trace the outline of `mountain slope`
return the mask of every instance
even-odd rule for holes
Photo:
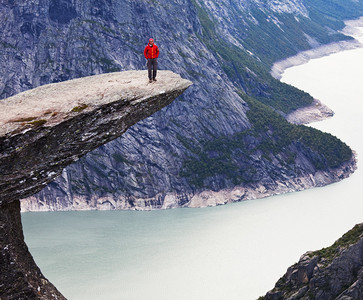
[[[135,201],[141,201],[138,207],[171,207],[188,205],[194,195],[205,190],[232,188],[237,184],[253,189],[258,185],[274,190],[277,181],[284,183],[321,171],[325,171],[326,181],[308,183],[318,185],[341,179],[330,170],[352,158],[347,146],[332,138],[332,143],[343,149],[338,162],[330,166],[326,154],[293,140],[275,150],[269,148],[268,141],[272,131],[276,131],[275,138],[269,141],[277,144],[280,131],[266,127],[257,131],[246,113],[251,109],[246,95],[254,98],[284,115],[299,107],[308,105],[313,99],[308,95],[270,77],[269,70],[273,62],[315,45],[347,38],[335,31],[342,27],[341,16],[334,17],[314,12],[314,19],[310,15],[315,8],[318,12],[319,5],[300,1],[275,1],[271,4],[264,1],[206,1],[184,0],[173,2],[164,0],[136,2],[91,0],[80,3],[69,0],[21,3],[15,0],[2,2],[1,18],[3,22],[0,45],[7,59],[1,59],[3,74],[0,85],[0,95],[4,97],[45,83],[112,71],[146,68],[142,52],[148,37],[153,36],[161,51],[159,68],[172,70],[193,81],[194,85],[181,97],[171,105],[132,128],[120,139],[97,149],[66,169],[63,175],[39,194],[38,199],[45,208],[67,209],[73,207],[96,207],[95,201],[100,198],[99,208],[135,207]],[[354,12],[348,10],[344,17],[356,17],[363,9],[361,3],[340,1],[342,7],[355,6]],[[194,160],[205,168],[199,168],[201,175],[189,168]],[[223,146],[232,144],[234,148],[228,153],[223,153]],[[167,195],[171,195],[170,204],[165,205]],[[207,149],[211,145],[219,151]]]

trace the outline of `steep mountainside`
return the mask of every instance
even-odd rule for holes
[[[341,299],[339,300],[359,299],[363,299],[363,224],[359,224],[345,234],[331,246],[314,252],[308,252],[301,257],[298,263],[290,267],[282,278],[276,283],[275,288],[267,293],[265,297],[259,297],[260,300],[264,299],[268,300],[279,299],[313,299],[320,300]]]
[[[135,207],[142,208],[171,207],[189,205],[193,196],[205,190],[217,191],[238,185],[247,188],[273,191],[283,186],[285,191],[298,188],[300,179],[319,174],[306,185],[300,183],[300,188],[324,184],[347,176],[334,170],[344,162],[348,165],[343,173],[351,172],[351,150],[335,138],[317,131],[288,125],[275,111],[283,115],[297,108],[312,103],[312,97],[270,77],[269,70],[274,61],[321,44],[348,38],[336,32],[343,27],[342,19],[356,17],[363,14],[363,3],[355,1],[293,1],[281,0],[272,2],[259,0],[233,1],[162,0],[154,1],[141,0],[135,1],[89,0],[80,2],[68,0],[1,1],[0,19],[3,23],[0,32],[1,65],[0,94],[2,98],[42,84],[112,71],[146,68],[142,52],[148,38],[153,36],[161,51],[159,66],[163,69],[170,69],[193,81],[194,85],[171,105],[130,129],[123,137],[94,151],[66,169],[61,176],[38,195],[36,201],[29,205],[41,210],[37,202],[46,209]],[[249,193],[240,193],[233,201],[245,199]],[[320,148],[316,141],[332,146]],[[274,124],[265,123],[266,118]]]

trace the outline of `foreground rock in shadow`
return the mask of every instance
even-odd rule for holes
[[[25,243],[22,228],[20,212],[20,202],[18,200],[1,205],[0,212],[0,299],[65,299],[60,293],[43,275],[31,256]]]
[[[279,299],[311,299],[322,300],[339,299],[343,300],[363,299],[363,223],[356,225],[356,226],[345,234],[331,246],[317,251],[305,253],[300,259],[298,263],[288,268],[286,274],[276,283],[275,288],[267,293],[265,297],[260,297],[260,299],[272,300]]]
[[[148,84],[146,71],[129,71],[127,72],[103,74],[40,87],[17,95],[0,102],[0,299],[65,299],[54,286],[44,278],[28,250],[24,240],[21,223],[19,199],[29,196],[38,191],[60,174],[63,168],[88,152],[120,136],[132,125],[154,113],[170,103],[192,83],[169,71],[159,71],[158,82]]]

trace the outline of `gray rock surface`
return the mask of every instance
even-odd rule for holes
[[[8,300],[9,299],[57,299],[61,300],[66,299],[62,295],[43,275],[29,252],[25,243],[22,229],[19,200],[0,205],[0,299]]]
[[[0,102],[0,191],[0,205],[6,201],[17,200],[31,195],[38,191],[60,174],[64,167],[90,151],[120,136],[131,126],[169,104],[192,83],[169,71],[159,71],[159,81],[149,84],[146,71],[127,71],[129,72],[111,73],[88,77],[42,86],[16,95]]]
[[[183,79],[178,75],[169,71],[159,72],[159,82],[148,84],[146,71],[130,71],[99,75],[43,86],[24,92],[0,102],[1,119],[0,130],[0,299],[65,299],[54,286],[46,280],[32,258],[24,241],[21,220],[19,199],[34,194],[55,178],[65,167],[86,153],[118,137],[126,131],[128,127],[149,116],[156,111],[169,104],[191,85],[190,81]]]
[[[286,120],[293,124],[308,124],[314,122],[321,121],[328,118],[333,116],[334,112],[328,107],[322,103],[317,99],[314,99],[312,105],[301,108],[296,110],[292,112],[286,116]]]
[[[298,263],[288,268],[286,274],[276,283],[275,288],[267,293],[265,297],[260,297],[267,300],[272,299],[307,299],[326,300],[335,299],[344,300],[363,299],[363,224],[359,224],[345,234],[330,247],[317,251],[305,253],[300,259]]]

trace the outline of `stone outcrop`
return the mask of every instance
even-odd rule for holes
[[[17,95],[0,102],[0,248],[0,299],[65,299],[54,286],[44,278],[28,250],[24,240],[21,223],[19,199],[37,192],[61,173],[64,167],[88,152],[123,134],[127,128],[169,104],[192,84],[192,83],[169,71],[160,71],[158,81],[149,85],[146,71],[127,71],[129,72],[112,73],[88,77],[40,87]]]
[[[300,108],[291,113],[286,116],[286,118],[290,123],[299,125],[302,124],[308,124],[314,122],[321,121],[328,118],[333,116],[334,112],[328,107],[322,103],[317,99],[314,99],[313,103],[309,106],[301,108]]]
[[[276,284],[273,290],[269,291],[264,297],[260,297],[260,299],[272,300],[283,299],[302,299],[329,300],[333,299],[348,300],[363,299],[363,223],[356,225],[356,226],[345,234],[331,246],[317,251],[305,253],[300,259],[298,263],[288,268],[286,273]]]
[[[59,175],[65,166],[75,161],[80,157],[99,146],[120,136],[129,127],[170,103],[186,89],[191,83],[168,71],[159,71],[159,82],[148,84],[146,71],[129,71],[118,73],[112,73],[72,80],[60,83],[42,86],[32,90],[24,92],[0,102],[0,204],[30,196],[41,189]]]

